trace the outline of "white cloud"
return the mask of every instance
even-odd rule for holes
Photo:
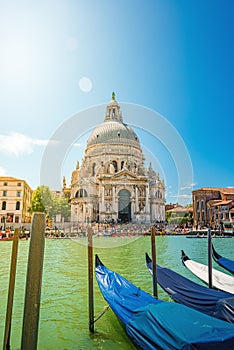
[[[74,143],[73,146],[76,147],[82,147],[85,146],[81,143]]]
[[[187,184],[184,186],[180,188],[180,190],[184,190],[193,188],[196,184],[197,183],[190,183],[188,184]]]
[[[187,198],[191,198],[191,194],[170,194],[170,197],[175,198],[182,198],[186,199]]]
[[[187,198],[191,198],[191,194],[178,194],[177,196],[178,198],[182,198],[186,199]]]
[[[0,176],[5,176],[6,174],[6,169],[0,166]]]
[[[16,132],[12,132],[7,135],[0,135],[0,153],[12,156],[18,157],[22,155],[27,155],[31,154],[34,150],[35,145],[36,146],[45,146],[49,143],[55,143],[55,141],[43,140],[38,139],[34,139],[25,135]]]

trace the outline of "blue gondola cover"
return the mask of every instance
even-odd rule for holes
[[[234,261],[230,259],[226,258],[222,256],[217,252],[212,243],[212,254],[214,259],[219,265],[233,274],[234,274]]]
[[[192,308],[196,310],[207,314],[214,317],[224,320],[231,323],[234,323],[234,295],[229,293],[220,291],[213,289],[207,288],[206,286],[200,285],[194,282],[167,268],[162,267],[157,264],[157,281],[162,288],[176,301],[187,306]],[[152,263],[147,256],[147,265],[150,271],[152,269]]]
[[[234,261],[231,260],[224,257],[220,257],[217,261],[218,264],[227,270],[234,274]]]
[[[104,297],[112,309],[124,324],[127,333],[137,345],[146,350],[153,349],[167,350],[168,349],[184,349],[217,350],[215,349],[229,350],[234,348],[234,325],[211,317],[176,303],[160,301],[138,288],[120,275],[99,264],[96,268],[96,278],[101,291]]]

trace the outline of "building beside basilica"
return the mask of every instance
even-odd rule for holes
[[[107,106],[105,115],[104,122],[94,129],[88,140],[84,156],[81,164],[77,163],[75,170],[72,173],[70,189],[66,188],[66,181],[64,178],[63,193],[70,196],[71,204],[71,222],[78,223],[97,221],[101,222],[105,221],[147,223],[154,221],[165,221],[165,187],[164,182],[152,168],[151,163],[148,169],[145,168],[145,158],[142,152],[139,140],[136,134],[130,126],[124,123],[119,105],[115,99],[115,95],[113,92],[112,99]]]

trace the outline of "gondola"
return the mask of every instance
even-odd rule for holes
[[[212,268],[212,287],[229,293],[234,294],[234,277]],[[189,258],[184,252],[183,250],[181,251],[182,255],[181,258],[184,265],[194,274],[207,284],[209,283],[208,270],[208,266],[194,261]]]
[[[218,254],[214,248],[213,243],[212,245],[212,255],[214,260],[222,267],[233,274],[234,274],[234,261],[221,256],[221,255]]]
[[[232,294],[205,287],[194,282],[167,268],[157,265],[156,271],[158,284],[170,295],[173,300],[179,303],[183,304],[196,310],[217,318],[221,319],[227,322],[234,323],[234,294]],[[146,263],[149,270],[152,275],[152,260],[146,252]]]
[[[127,334],[137,346],[145,350],[166,349],[216,349],[229,350],[234,347],[234,325],[198,312],[183,305],[172,302],[166,302],[157,299],[134,285],[126,279],[117,273],[110,270],[104,266],[96,254],[96,278],[100,289],[105,299],[121,322]]]

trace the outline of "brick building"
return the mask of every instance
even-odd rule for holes
[[[200,225],[201,226],[208,226],[217,227],[224,222],[234,222],[234,188],[201,188],[192,192],[193,202],[193,212],[194,226]]]

